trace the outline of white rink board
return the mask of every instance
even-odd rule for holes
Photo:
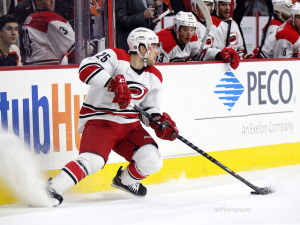
[[[232,71],[235,76],[244,87],[244,91],[230,111],[224,106],[222,102],[214,92],[216,89],[216,85],[221,83],[220,80],[228,69],[228,65],[224,64],[213,64],[193,65],[185,66],[179,65],[172,68],[175,72],[171,73],[170,68],[162,66],[159,68],[164,75],[164,91],[163,110],[167,111],[176,122],[181,135],[199,147],[206,151],[212,151],[234,149],[288,143],[299,142],[300,138],[300,120],[299,116],[300,111],[298,86],[300,81],[300,72],[297,68],[300,62],[277,61],[269,62],[255,62],[241,63],[238,69]],[[160,146],[164,153],[166,150],[170,155],[175,152],[178,154],[184,154],[188,151],[192,153],[195,151],[182,144],[175,143],[172,148],[169,143],[160,141]],[[288,70],[291,75],[291,81],[288,74],[284,73],[280,82],[280,75],[284,70]],[[281,92],[284,103],[280,100],[279,93],[279,83],[281,83]],[[277,70],[279,74],[275,74],[269,79],[270,72]],[[268,94],[273,101],[279,99],[277,104],[270,102]],[[254,74],[256,74],[257,80],[256,86],[254,86]],[[248,94],[252,102],[249,103]]]
[[[240,67],[232,72],[238,80],[238,86],[242,87],[243,92],[230,111],[218,97],[228,97],[232,95],[216,94],[215,91],[223,91],[224,87],[215,86],[232,83],[221,81],[229,66],[221,63],[197,64],[158,65],[157,68],[162,72],[164,79],[164,91],[162,111],[168,112],[177,124],[181,135],[202,149],[207,152],[242,148],[300,142],[300,110],[299,97],[300,75],[299,69],[300,61],[264,61],[240,63]],[[24,140],[24,129],[30,122],[30,148],[37,153],[37,157],[43,162],[43,170],[59,169],[69,161],[74,159],[78,154],[75,143],[75,117],[74,112],[75,96],[79,97],[81,104],[89,87],[79,81],[77,69],[50,69],[48,70],[1,71],[0,76],[0,102],[1,124],[7,115],[8,131],[18,128],[20,137]],[[52,102],[56,84],[58,88],[58,96],[59,112],[65,112],[65,94],[71,103],[72,139],[72,149],[67,150],[66,137],[66,124],[59,125],[59,151],[53,152],[53,122],[54,118]],[[199,154],[184,144],[177,140],[173,142],[164,141],[154,138],[158,141],[163,157],[178,157],[190,154]],[[120,162],[125,160],[112,153],[108,163]],[[23,124],[23,119],[26,114],[28,119]],[[70,94],[66,91],[68,87],[72,88]],[[147,129],[151,134],[155,137],[151,129]],[[17,125],[16,118],[20,119]],[[38,149],[39,144],[43,149]],[[232,91],[228,87],[226,91]],[[29,111],[25,107],[29,105]],[[37,114],[39,119],[35,119]]]

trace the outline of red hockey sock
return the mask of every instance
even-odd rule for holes
[[[72,161],[65,165],[65,166],[62,170],[68,174],[71,177],[75,184],[76,184],[81,180],[87,176],[85,175],[88,175],[87,171],[83,164],[78,161]]]
[[[137,180],[141,180],[147,177],[149,175],[142,175],[141,173],[136,166],[135,162],[131,162],[128,167],[128,171],[131,177]]]

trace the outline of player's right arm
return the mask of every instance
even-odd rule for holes
[[[111,79],[113,74],[115,70],[118,65],[118,62],[116,54],[114,50],[110,49],[106,49],[92,57],[85,58],[81,63],[79,69],[79,77],[81,81],[89,85],[94,85],[102,87],[105,87],[110,79]]]
[[[162,49],[159,49],[159,52],[157,56],[156,62],[162,63],[166,62],[170,62],[170,58],[169,56],[164,49],[160,48]]]
[[[125,62],[129,60],[128,55],[124,50],[114,49],[107,49],[91,57],[89,57],[83,60],[80,66],[79,71],[79,77],[81,81],[89,85],[93,85],[101,88],[114,93],[114,98],[112,99],[112,103],[118,103],[120,109],[125,109],[129,104],[131,99],[131,95],[125,78],[123,74],[116,74],[117,67],[123,67],[119,63],[118,57],[124,59],[121,61]]]

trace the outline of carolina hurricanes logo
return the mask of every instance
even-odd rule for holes
[[[139,100],[143,98],[146,94],[148,92],[148,88],[144,85],[136,82],[130,81],[127,82],[128,87],[130,90],[132,99]]]
[[[231,46],[233,46],[237,45],[237,33],[236,32],[232,32],[230,35],[229,41]]]
[[[208,36],[208,37],[205,44],[206,44],[206,46],[210,48],[211,47],[212,47],[214,39],[212,36]]]

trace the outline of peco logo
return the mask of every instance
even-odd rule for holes
[[[247,73],[248,95],[248,105],[252,105],[253,103],[257,103],[260,105],[264,105],[268,103],[268,102],[274,105],[278,104],[280,102],[287,104],[289,103],[292,97],[293,93],[293,81],[292,76],[289,70],[286,69],[282,71],[273,70],[269,73],[265,72],[267,71],[249,72]],[[258,98],[252,98],[255,94]]]
[[[287,104],[290,102],[293,95],[293,81],[291,73],[287,68],[282,71],[274,70],[270,72],[264,71],[247,71],[247,95],[248,105],[252,105],[256,104],[261,105],[271,104],[276,105],[280,103]],[[244,87],[236,77],[230,69],[223,75],[223,76],[219,82],[215,87],[214,92],[228,109],[230,112],[243,93],[245,89]]]
[[[242,84],[240,82],[235,76],[230,69],[223,75],[223,76],[219,82],[220,83],[216,85],[214,92],[228,109],[228,111],[231,111],[235,104],[243,93],[244,92],[244,88]]]

